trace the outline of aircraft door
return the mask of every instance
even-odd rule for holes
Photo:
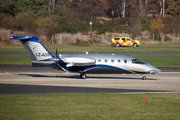
[[[125,59],[123,61],[123,65],[126,66],[130,65],[129,64],[129,61]]]

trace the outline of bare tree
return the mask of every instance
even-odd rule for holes
[[[139,0],[140,7],[141,15],[145,13],[147,9],[148,5],[151,0]]]
[[[160,16],[163,16],[164,18],[165,12],[165,0],[159,0],[160,8]]]
[[[50,13],[51,15],[52,10],[54,10],[56,3],[55,5],[56,1],[57,0],[44,0],[44,4],[48,7],[46,8],[49,15]]]
[[[83,3],[79,4],[77,11],[78,11],[78,18],[82,20],[86,20],[87,21],[95,19],[93,18],[99,16],[103,16],[104,14],[104,12],[100,10],[94,9],[93,5],[89,3],[85,2],[81,2]]]
[[[147,12],[148,6],[151,0],[134,0],[130,2],[131,6],[131,8],[135,11],[136,11],[137,14],[141,16],[145,14]]]
[[[125,18],[126,12],[126,8],[129,4],[129,2],[127,2],[131,0],[129,0],[106,0],[108,8],[109,9],[113,10],[112,11],[112,13],[114,13],[119,17],[123,16],[121,17],[124,18]]]

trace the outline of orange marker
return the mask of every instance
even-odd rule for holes
[[[144,105],[146,101],[146,94],[144,94]]]

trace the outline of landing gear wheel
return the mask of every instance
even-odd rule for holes
[[[146,76],[144,76],[143,75],[142,80],[146,80]]]
[[[80,74],[80,78],[82,79],[86,79],[86,74]]]
[[[116,47],[120,47],[120,44],[118,43],[115,44]]]
[[[135,43],[134,42],[133,47],[138,47],[137,43]]]

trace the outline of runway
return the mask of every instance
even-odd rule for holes
[[[133,75],[125,74],[88,74],[86,79],[80,79],[79,74],[73,73],[69,73],[67,74],[59,70],[48,68],[34,68],[29,65],[0,65],[0,94],[23,94],[28,93],[26,94],[33,93],[66,93],[89,92],[108,92],[127,93],[150,92],[180,92],[180,68],[159,68],[164,72],[153,75],[150,74],[146,75],[147,80],[141,80],[141,75],[137,74]]]

